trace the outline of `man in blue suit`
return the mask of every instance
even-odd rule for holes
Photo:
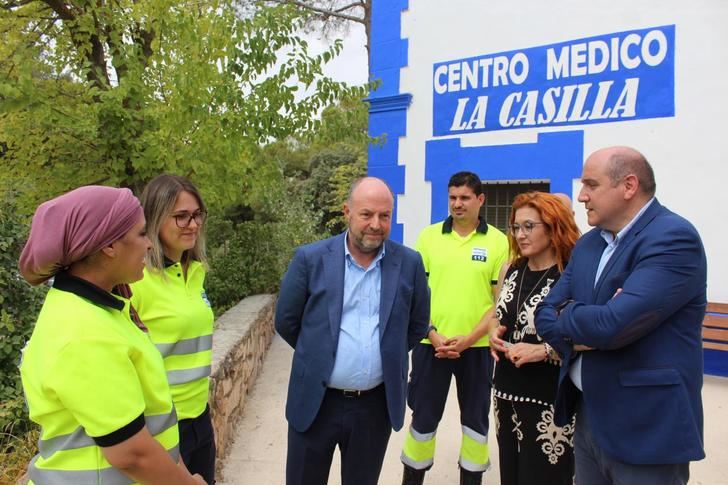
[[[429,322],[429,296],[423,263],[418,253],[387,239],[390,232],[394,198],[388,186],[381,179],[366,177],[352,184],[344,210],[349,228],[344,234],[298,248],[282,281],[275,316],[275,329],[295,349],[289,385],[286,415],[289,425],[286,485],[322,485],[327,483],[334,450],[338,444],[341,452],[342,485],[377,485],[391,429],[399,430],[403,426],[408,369],[408,351],[425,335]]]
[[[686,484],[689,476],[689,461],[704,459],[701,391],[703,372],[701,330],[706,304],[706,258],[699,234],[688,221],[665,208],[655,198],[654,172],[642,154],[628,147],[611,147],[594,152],[584,164],[579,201],[585,204],[589,224],[596,227],[579,240],[562,277],[536,311],[536,326],[539,334],[560,353],[563,362],[556,404],[557,422],[561,424],[570,413],[577,410],[575,440],[576,482],[585,485],[618,484],[660,485]]]

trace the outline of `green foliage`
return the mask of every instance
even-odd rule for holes
[[[27,235],[26,221],[19,216],[13,199],[5,197],[0,208],[0,431],[12,428],[21,433],[29,426],[18,368],[21,351],[30,335],[45,293],[45,288],[33,288],[24,281],[17,270],[17,261]]]
[[[229,206],[216,217],[211,217],[207,228],[211,269],[205,287],[218,314],[250,294],[277,291],[280,280],[296,247],[343,231],[346,226],[343,216],[342,209],[351,181],[366,174],[367,120],[367,105],[360,101],[348,99],[323,111],[321,125],[309,136],[273,143],[257,151],[254,156],[256,170],[249,173],[244,183],[245,190],[250,192],[249,203]]]
[[[344,231],[346,226],[342,205],[347,198],[350,185],[356,179],[366,175],[367,147],[369,143],[378,143],[377,139],[371,139],[368,134],[368,104],[357,98],[343,98],[337,105],[329,106],[322,114],[322,125],[311,137],[307,138],[308,145],[305,149],[308,159],[308,176],[305,183],[307,195],[318,218],[317,230],[335,235]]]
[[[342,233],[346,228],[346,222],[343,213],[343,202],[347,199],[348,191],[351,182],[360,177],[366,175],[366,157],[361,147],[350,144],[340,143],[331,148],[321,151],[313,156],[310,163],[311,169],[311,175],[308,181],[307,188],[316,207],[320,208],[320,217],[317,229],[333,234]]]
[[[343,142],[349,144],[355,145],[364,150],[370,142],[377,143],[377,139],[371,139],[368,134],[368,114],[369,104],[356,97],[349,96],[341,99],[339,103],[327,107],[322,113],[322,123],[308,138],[314,148],[330,146],[334,144]],[[374,83],[370,86],[375,89],[378,85]]]
[[[276,292],[281,278],[296,246],[321,238],[322,234],[316,232],[311,207],[305,207],[305,197],[300,192],[301,187],[289,186],[291,197],[286,199],[288,204],[277,203],[267,209],[271,211],[266,219],[276,218],[278,220],[252,220],[236,223],[228,219],[210,217],[208,227],[211,269],[206,282],[206,289],[217,315],[236,304],[244,297],[254,294]]]
[[[321,66],[341,51],[340,41],[319,55],[309,55],[307,43],[297,33],[305,20],[291,7],[260,7],[251,17],[239,17],[235,0],[172,1],[168,0],[123,0],[116,2],[18,2],[17,6],[0,10],[0,144],[0,190],[22,185],[31,196],[23,204],[27,208],[80,184],[98,183],[127,186],[139,191],[147,180],[164,170],[187,175],[208,192],[208,202],[224,204],[240,199],[247,204],[254,194],[239,184],[260,168],[254,165],[255,155],[261,144],[311,131],[320,123],[314,115],[343,95],[364,96],[364,88],[352,89],[324,77]]]
[[[262,165],[276,165],[284,176],[283,185],[300,187],[304,205],[309,208],[316,232],[325,236],[342,232],[346,225],[342,210],[342,205],[346,199],[349,187],[354,180],[366,174],[367,145],[379,142],[370,138],[367,132],[368,116],[368,105],[359,99],[348,97],[341,100],[338,104],[327,107],[323,112],[321,126],[308,136],[268,145],[261,153]]]
[[[319,55],[309,55],[307,43],[297,34],[305,20],[295,8],[256,8],[253,16],[240,16],[234,0],[122,0],[114,2],[50,2],[30,0],[0,8],[0,195],[20,189],[24,197],[3,202],[0,225],[0,429],[12,425],[19,435],[28,428],[17,368],[21,350],[31,330],[45,291],[29,287],[17,274],[16,264],[28,223],[17,215],[32,210],[39,202],[80,185],[95,183],[130,187],[139,192],[146,181],[164,170],[189,176],[201,189],[212,214],[208,228],[211,268],[207,289],[218,313],[251,293],[275,291],[295,247],[343,230],[341,207],[351,180],[365,173],[367,134],[367,106],[361,102],[367,88],[349,88],[324,77],[321,67],[342,50],[340,41]]]

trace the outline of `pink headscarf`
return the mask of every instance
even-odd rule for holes
[[[22,275],[29,283],[36,285],[45,281],[64,268],[98,251],[124,236],[143,216],[143,211],[139,201],[129,189],[124,189],[101,186],[86,186],[74,190],[42,204],[38,207],[33,218],[29,238],[24,248],[19,261],[19,268]]]

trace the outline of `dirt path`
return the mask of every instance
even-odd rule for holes
[[[222,485],[257,485],[262,484],[281,485],[285,484],[285,466],[287,425],[284,415],[285,402],[292,351],[284,341],[276,336],[268,352],[265,364],[246,406],[245,415],[238,428],[237,437],[230,453],[224,464]],[[705,433],[707,459],[691,465],[691,485],[728,485],[728,379],[706,376],[704,389]],[[453,385],[439,432],[435,464],[427,476],[426,484],[437,485],[458,483],[457,459],[460,440],[460,429],[457,412],[457,403]],[[401,483],[401,465],[399,458],[405,432],[392,433],[380,481],[380,485],[396,485]],[[486,473],[484,484],[498,484],[497,457],[497,445],[492,431],[489,442],[493,467]],[[340,485],[338,452],[331,470],[329,485]]]

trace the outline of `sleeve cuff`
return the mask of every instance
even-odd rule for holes
[[[116,445],[125,441],[133,436],[143,429],[146,423],[143,412],[141,415],[128,424],[113,432],[103,436],[97,437],[93,437],[94,442],[101,447],[108,447]]]

